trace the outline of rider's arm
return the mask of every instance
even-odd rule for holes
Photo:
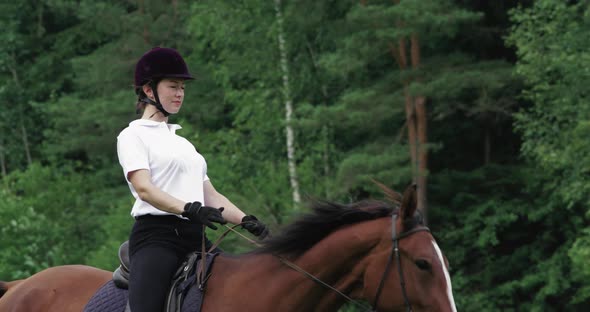
[[[229,222],[235,224],[241,223],[242,219],[245,215],[241,210],[228,199],[223,195],[217,191],[209,180],[204,182],[204,189],[205,205],[208,206],[217,208],[224,207],[222,214],[224,219]]]
[[[140,199],[148,203],[154,207],[160,210],[176,214],[181,214],[184,210],[184,206],[186,203],[168,194],[152,184],[150,172],[145,169],[140,169],[128,173],[128,178],[136,192],[137,192]]]

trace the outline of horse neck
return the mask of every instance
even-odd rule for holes
[[[204,311],[226,312],[239,310],[248,311],[278,311],[285,312],[308,311],[336,311],[345,303],[345,299],[332,290],[318,284],[302,273],[298,272],[284,264],[278,257],[270,254],[260,254],[252,253],[232,257],[224,255],[217,258],[212,277],[208,284],[208,290],[204,305]],[[342,292],[350,296],[353,291],[363,289],[357,284],[363,277],[369,252],[381,239],[384,224],[378,224],[384,219],[364,222],[344,227],[329,235],[292,262],[299,267]]]
[[[334,287],[348,296],[357,297],[362,289],[363,276],[368,263],[367,259],[371,249],[375,247],[383,237],[383,229],[387,220],[382,219],[363,222],[345,227],[334,232],[318,243],[296,260],[294,263],[324,282]],[[302,288],[300,302],[307,302],[316,301],[310,307],[303,307],[302,311],[335,311],[346,302],[345,298],[334,291],[311,281],[305,276],[300,279],[308,280]],[[318,300],[308,300],[314,297]]]

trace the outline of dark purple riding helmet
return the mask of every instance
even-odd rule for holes
[[[137,93],[140,94],[142,86],[149,83],[154,92],[156,102],[146,98],[142,100],[155,106],[166,116],[170,115],[163,108],[159,100],[156,87],[159,81],[165,78],[180,78],[188,80],[195,78],[190,73],[186,64],[183,58],[175,49],[169,48],[154,47],[140,58],[136,65],[134,79],[135,88]]]

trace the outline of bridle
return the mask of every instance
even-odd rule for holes
[[[401,258],[399,250],[399,240],[418,232],[425,231],[430,233],[430,229],[424,225],[405,232],[401,232],[398,236],[396,229],[396,222],[399,215],[394,213],[392,216],[392,247],[385,270],[381,278],[373,304],[372,311],[376,312],[377,304],[383,289],[384,284],[394,259],[396,263],[400,280],[400,284],[406,308],[406,311],[411,312],[412,310],[411,304],[408,298],[406,290],[404,277],[401,262]]]
[[[425,226],[420,226],[411,230],[397,234],[396,223],[398,217],[398,213],[392,213],[392,248],[383,274],[380,281],[373,304],[371,312],[377,312],[377,304],[381,294],[388,274],[394,259],[398,268],[398,272],[400,279],[401,288],[407,312],[411,312],[412,308],[406,292],[405,282],[401,262],[401,258],[399,250],[399,242],[400,240],[418,232],[424,231],[429,233],[431,232],[429,228]],[[275,255],[280,261],[296,271],[301,273],[315,282],[335,292],[349,301],[363,307],[360,303],[343,293],[339,290],[319,279],[290,261],[281,256]],[[212,251],[227,234],[231,230],[254,244],[259,245],[259,244],[237,232],[234,228],[240,225],[239,224],[232,227],[226,226],[228,229],[211,248]]]

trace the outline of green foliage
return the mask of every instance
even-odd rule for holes
[[[102,189],[102,183],[95,180],[93,175],[79,173],[64,167],[42,166],[34,163],[25,171],[15,171],[4,179],[5,185],[0,203],[0,218],[3,222],[0,260],[3,264],[0,274],[15,278],[24,277],[46,267],[67,263],[84,263],[87,254],[100,239],[105,228],[101,230],[99,221],[104,210],[111,205],[109,199],[111,195],[109,191]]]
[[[24,278],[35,273],[41,268],[49,267],[51,263],[60,262],[55,260],[60,260],[59,248],[58,245],[47,245],[46,241],[55,241],[61,238],[60,233],[60,229],[47,222],[47,218],[32,207],[25,205],[21,199],[11,194],[6,190],[2,190],[2,199],[0,203],[0,219],[4,222],[0,232],[0,258],[3,264],[0,273],[5,279],[15,279]]]
[[[553,208],[553,213],[566,214],[561,220],[569,220],[574,226],[563,242],[564,248],[555,251],[554,257],[559,257],[560,264],[566,270],[579,269],[581,255],[587,254],[590,250],[586,242],[588,229],[588,205],[590,201],[590,188],[587,177],[589,170],[589,160],[581,155],[590,154],[590,144],[587,139],[589,134],[590,106],[585,102],[588,97],[586,83],[590,75],[586,65],[590,59],[588,38],[590,22],[588,7],[585,3],[570,4],[562,1],[537,1],[532,8],[516,10],[512,15],[515,25],[508,41],[516,47],[519,58],[516,69],[518,74],[523,77],[527,85],[524,95],[532,104],[529,108],[523,110],[517,116],[517,128],[523,136],[522,152],[551,177],[543,187],[549,208]],[[555,289],[539,294],[547,296],[567,294],[568,298],[573,297],[574,303],[588,302],[590,297],[586,286],[582,286],[577,292]],[[574,281],[587,285],[586,275],[582,269],[580,274],[574,274]]]
[[[429,223],[449,260],[458,310],[465,311],[579,311],[590,301],[588,258],[590,254],[589,201],[590,106],[586,104],[590,40],[588,10],[584,2],[545,0],[506,13],[512,2],[406,0],[338,1],[283,1],[284,33],[294,110],[295,158],[304,201],[322,198],[343,201],[382,196],[372,179],[400,190],[411,180],[403,92],[426,96],[429,122]],[[129,215],[132,200],[115,155],[116,134],[134,118],[135,96],[131,86],[135,61],[149,48],[157,45],[179,48],[197,79],[188,83],[183,111],[170,120],[183,126],[179,133],[191,141],[207,160],[209,176],[215,187],[248,213],[256,214],[276,231],[300,212],[292,204],[285,145],[285,104],[274,1],[251,0],[181,1],[100,1],[30,0],[1,4],[0,93],[0,159],[6,172],[0,190],[0,280],[22,278],[51,265],[83,263],[110,270],[117,266],[116,251],[127,237],[134,220]],[[422,55],[418,68],[400,68],[390,48],[414,33],[418,36]],[[220,245],[227,252],[244,252],[253,247],[232,233]],[[348,304],[341,311],[359,310]],[[210,232],[213,240],[222,232]],[[510,47],[504,47],[504,34]]]
[[[454,194],[445,192],[452,197],[435,199],[452,203],[445,209],[434,209],[430,219],[435,220],[445,219],[451,223],[433,225],[433,228],[445,227],[439,240],[451,264],[454,288],[468,290],[470,296],[457,296],[457,304],[467,310],[496,311],[500,310],[515,311],[522,309],[534,311],[557,311],[564,307],[576,308],[569,298],[578,285],[574,279],[564,279],[563,276],[571,276],[573,272],[566,253],[570,247],[567,241],[581,224],[581,218],[571,215],[569,211],[561,209],[559,203],[546,202],[546,198],[537,196],[547,182],[542,174],[533,169],[502,167],[494,164],[464,175],[452,172],[437,176],[436,185],[461,186]],[[480,195],[485,190],[492,195],[483,200]],[[461,207],[471,207],[467,211]]]
[[[572,262],[572,272],[575,272],[574,279],[580,283],[581,283],[581,287],[577,291],[574,297],[574,303],[582,303],[587,302],[590,297],[590,286],[587,281],[590,276],[590,269],[588,266],[588,259],[590,259],[590,231],[587,227],[576,240],[568,252],[568,254]]]
[[[588,48],[588,35],[587,27],[590,22],[584,5],[568,5],[561,1],[541,1],[528,11],[517,11],[513,14],[516,25],[508,41],[516,46],[520,58],[517,67],[517,73],[523,77],[528,87],[525,96],[535,105],[518,115],[518,126],[524,137],[523,150],[527,156],[532,157],[546,169],[566,167],[578,162],[561,156],[568,155],[573,156],[581,147],[575,137],[571,138],[572,134],[577,136],[584,131],[584,124],[590,117],[590,108],[583,104],[587,95],[586,87],[584,81],[589,78],[590,73],[584,66],[590,59]]]
[[[132,197],[128,195],[128,189],[124,187],[112,191],[109,197],[116,200],[110,200],[108,206],[102,214],[95,217],[98,224],[97,230],[102,234],[96,244],[89,249],[84,260],[85,264],[108,270],[114,271],[119,266],[118,253],[119,246],[128,239],[134,220],[130,215],[130,207],[133,203]]]

